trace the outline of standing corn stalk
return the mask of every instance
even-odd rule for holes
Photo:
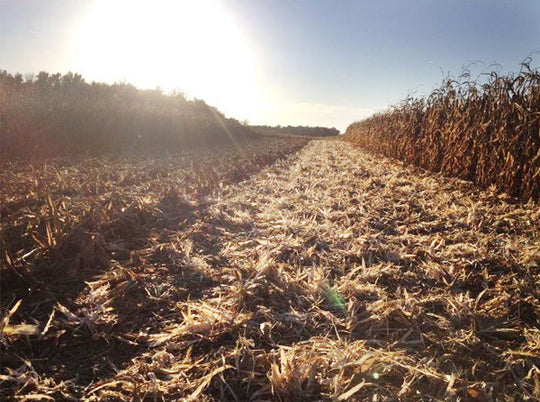
[[[493,71],[485,83],[470,80],[470,74],[467,70],[456,80],[449,78],[444,81],[442,86],[424,98],[417,99],[410,97],[388,111],[377,114],[363,121],[354,123],[348,127],[345,138],[370,151],[399,159],[430,170],[472,181],[484,188],[495,184],[499,190],[524,200],[540,200],[540,71],[531,69],[529,57],[523,62],[520,73],[501,76]]]

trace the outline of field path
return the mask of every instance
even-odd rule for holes
[[[242,183],[226,189],[211,205],[207,213],[205,227],[191,249],[193,264],[213,282],[198,301],[189,302],[190,319],[173,323],[155,338],[189,345],[201,336],[223,343],[212,348],[216,365],[231,364],[220,384],[220,395],[238,399],[270,397],[285,400],[328,398],[391,398],[397,395],[410,400],[420,395],[442,398],[490,398],[502,391],[533,395],[538,374],[533,374],[540,346],[538,319],[540,298],[534,289],[538,276],[539,249],[538,207],[518,207],[489,192],[480,192],[468,183],[429,174],[362,152],[344,141],[313,140],[305,149]]]
[[[87,400],[272,400],[287,401],[310,400],[496,400],[501,395],[540,398],[540,267],[540,208],[533,204],[512,204],[507,196],[477,189],[469,183],[432,174],[363,152],[342,140],[317,140],[240,183],[223,186],[199,205],[170,196],[162,201],[186,210],[170,212],[177,219],[150,229],[144,248],[132,250],[128,260],[118,261],[92,279],[74,301],[73,314],[60,305],[50,327],[59,333],[51,360],[36,359],[33,381],[40,393],[70,395]]]

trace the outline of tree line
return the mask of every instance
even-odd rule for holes
[[[252,129],[262,134],[270,134],[291,135],[300,136],[317,137],[336,136],[340,134],[339,130],[335,128],[319,127],[297,126],[280,126],[256,125],[251,127]]]
[[[160,90],[142,90],[125,83],[108,84],[85,81],[82,76],[71,72],[63,75],[44,72],[28,77],[0,70],[0,154],[4,157],[25,157],[128,152],[161,149],[171,150],[211,144],[239,142],[257,136],[252,130],[235,119],[227,118],[215,108],[198,99],[188,101],[182,93],[165,94]]]

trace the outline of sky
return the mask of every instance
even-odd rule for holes
[[[34,74],[40,71],[65,73],[69,71],[81,73],[87,81],[128,82],[140,88],[160,88],[166,91],[182,91],[190,98],[203,99],[229,116],[254,124],[327,126],[345,130],[349,124],[398,103],[409,94],[423,95],[435,88],[447,74],[457,75],[463,67],[475,63],[472,70],[475,75],[494,68],[503,73],[519,70],[521,61],[540,48],[540,0],[150,0],[0,0],[0,68],[12,73]],[[533,56],[533,67],[540,67],[540,53]]]

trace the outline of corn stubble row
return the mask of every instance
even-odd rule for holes
[[[493,71],[485,83],[470,80],[470,73],[466,71],[456,80],[448,78],[440,88],[423,98],[410,97],[391,110],[377,114],[365,120],[351,124],[347,129],[346,138],[367,150],[405,161],[430,170],[472,181],[485,188],[493,184],[501,191],[526,201],[530,199],[540,200],[540,72],[530,68],[530,60],[525,60],[520,73],[500,76]]]
[[[142,179],[140,189],[161,202],[127,206],[124,216],[111,215],[113,226],[100,225],[104,250],[114,257],[104,266],[83,259],[74,276],[65,270],[47,275],[45,284],[25,282],[32,293],[4,304],[10,333],[3,333],[2,397],[125,401],[185,400],[189,401],[246,400],[306,401],[331,400],[387,401],[404,400],[516,401],[540,399],[540,345],[538,280],[540,211],[536,205],[511,205],[508,197],[490,191],[480,192],[469,183],[408,169],[386,158],[376,159],[342,141],[311,141],[308,146],[237,185],[226,186],[204,200],[203,209],[179,208],[185,200],[161,196]],[[46,214],[48,201],[41,203]],[[122,246],[130,252],[117,253]]]
[[[150,315],[160,304],[159,270],[145,264],[143,272],[134,272],[121,266],[140,266],[150,252],[154,261],[167,260],[167,251],[153,250],[162,237],[187,230],[197,219],[204,219],[208,206],[208,198],[305,145],[308,139],[285,139],[259,138],[239,145],[168,154],[161,157],[134,155],[128,157],[62,158],[43,160],[33,163],[22,161],[2,162],[0,185],[3,189],[0,202],[0,367],[0,399],[62,400],[73,398],[73,389],[80,389],[80,384],[56,383],[53,374],[75,376],[82,382],[93,381],[92,368],[87,356],[81,356],[80,348],[83,343],[98,356],[103,348],[114,347],[120,356],[111,357],[113,366],[122,360],[123,346],[138,347],[125,335],[137,329],[137,317]],[[147,275],[153,283],[145,291],[154,304],[142,308],[134,289]],[[101,275],[112,275],[107,286],[98,287],[92,282]],[[196,272],[191,279],[187,268],[178,279],[199,280]],[[110,285],[114,287],[117,304],[111,306]],[[63,355],[59,367],[53,364],[56,354]],[[43,374],[44,367],[52,370],[50,378]],[[173,261],[171,267],[176,270],[180,262]]]
[[[82,159],[63,158],[43,160],[34,164],[25,162],[5,162],[1,164],[0,185],[4,190],[1,195],[0,221],[3,271],[8,267],[19,275],[27,271],[38,256],[57,254],[65,246],[67,253],[73,254],[73,243],[66,246],[65,242],[83,232],[94,242],[102,236],[103,225],[116,221],[117,228],[108,228],[112,237],[126,231],[126,241],[134,243],[139,235],[136,228],[144,226],[144,221],[160,214],[164,220],[170,219],[174,222],[194,210],[203,210],[207,197],[227,184],[243,180],[256,171],[306,144],[308,139],[279,139],[261,138],[243,144],[237,147],[210,148],[180,153],[170,153],[161,157],[153,156],[105,157]],[[93,263],[100,253],[91,253]],[[83,243],[89,239],[80,239]]]

